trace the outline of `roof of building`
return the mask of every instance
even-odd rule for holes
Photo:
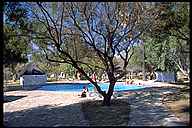
[[[32,63],[28,63],[20,73],[21,77],[23,75],[43,75],[46,73],[44,72],[38,68],[36,64]]]

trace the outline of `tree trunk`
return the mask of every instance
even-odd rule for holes
[[[111,96],[107,95],[105,97],[104,95],[103,104],[101,105],[106,106],[110,106],[111,104]]]
[[[111,104],[111,97],[113,94],[114,88],[116,81],[114,81],[114,77],[112,75],[112,79],[110,79],[110,83],[107,94],[102,96],[104,97],[103,101],[103,106],[110,106]]]
[[[16,68],[15,70],[16,65],[15,64],[11,64],[11,70],[13,74],[12,76],[12,80],[15,81],[16,81]]]
[[[103,105],[106,106],[110,106],[111,104],[111,97],[113,94],[114,87],[116,82],[116,80],[113,73],[109,72],[107,73],[108,75],[108,79],[109,77],[110,83],[109,88],[107,94],[106,91],[102,91],[100,87],[101,86],[98,86],[97,82],[92,80],[84,71],[84,70],[79,67],[78,66],[74,60],[73,65],[74,67],[88,79],[95,87],[100,94],[104,97],[103,101]]]
[[[174,61],[176,65],[182,73],[186,76],[187,76],[187,77],[190,81],[189,74],[189,73],[182,68],[181,64],[180,64],[175,61]],[[181,63],[181,62],[180,61],[180,63]]]
[[[146,68],[145,70],[146,66],[146,63],[145,62],[146,58],[145,53],[145,45],[143,43],[143,80],[146,81],[147,79]]]

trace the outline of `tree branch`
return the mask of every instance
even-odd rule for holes
[[[49,24],[49,22],[45,13],[42,9],[41,6],[39,6],[46,20],[48,27],[45,28],[47,28],[50,35],[53,39],[56,45],[57,43],[57,42],[52,34],[51,29],[49,28],[51,28]],[[44,23],[42,23],[46,25],[45,26],[47,25]]]
[[[44,49],[40,47],[40,48],[45,54],[46,59],[51,62],[64,63],[72,64],[68,61],[64,61],[54,60],[49,58],[47,53]]]
[[[44,7],[38,2],[37,3],[38,5],[42,11],[43,12],[44,11],[48,16],[52,22],[55,28],[56,33],[58,42],[59,44],[59,35],[56,25],[54,21],[50,15]]]
[[[61,35],[62,31],[63,23],[63,19],[64,15],[63,17],[64,13],[64,4],[63,2],[62,14],[60,24],[61,22],[60,29],[60,45],[62,41],[61,39],[62,35],[61,37],[62,33]]]

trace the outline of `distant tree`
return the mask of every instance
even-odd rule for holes
[[[143,49],[142,45],[136,45],[138,46],[134,46],[134,53],[131,59],[130,60],[129,66],[134,67],[140,69],[142,69],[143,65]]]

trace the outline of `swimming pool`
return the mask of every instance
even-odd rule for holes
[[[86,86],[91,93],[94,89],[94,86],[92,84],[86,83],[88,84],[80,83],[55,83],[51,84],[48,84],[44,85],[37,89],[39,90],[50,91],[67,92],[81,92],[83,88],[83,86]],[[128,85],[124,83],[116,83],[115,88],[114,86],[114,91],[122,91],[137,90],[145,88],[144,86],[132,85]],[[100,83],[99,85],[101,88],[101,90],[106,91],[108,90],[108,87],[109,83]]]

